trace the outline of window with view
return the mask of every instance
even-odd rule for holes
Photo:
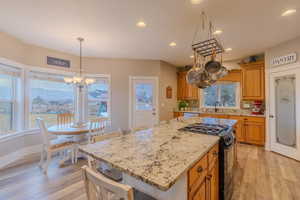
[[[0,134],[5,134],[13,132],[15,132],[17,128],[17,96],[18,83],[20,79],[20,70],[19,70],[15,68],[2,65],[0,65],[0,120]]]
[[[231,82],[227,82],[229,83],[222,82],[224,83],[219,83],[211,86],[203,90],[203,104],[202,102],[203,107],[215,107],[213,106],[228,108],[238,108],[240,103],[239,100],[239,93],[240,87],[239,83]]]
[[[63,76],[45,73],[30,72],[30,107],[29,128],[35,128],[36,126],[35,119],[39,117],[43,119],[48,127],[57,123],[57,114],[62,113],[74,113],[74,102],[75,94],[73,86],[65,83],[63,79]]]
[[[97,78],[95,83],[88,86],[88,93],[87,97],[88,103],[88,119],[92,119],[98,117],[109,117],[110,113],[109,114],[110,100],[109,102],[110,96],[110,89],[109,82],[108,78]]]

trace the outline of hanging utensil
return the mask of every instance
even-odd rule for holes
[[[222,66],[220,62],[216,61],[215,62],[216,53],[214,48],[212,51],[211,61],[207,62],[205,65],[205,70],[209,72],[210,73],[215,73],[219,71],[221,67]]]
[[[196,84],[198,81],[200,70],[199,72],[198,63],[198,57],[196,52],[194,52],[194,62],[193,67],[189,70],[187,74],[186,79],[189,84]]]

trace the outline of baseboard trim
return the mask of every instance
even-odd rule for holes
[[[25,161],[34,158],[32,157],[37,158],[39,153],[41,150],[41,145],[32,145],[34,146],[26,147],[24,148],[9,154],[4,156],[0,157],[0,169],[4,169],[12,166],[17,163],[20,163],[20,161],[27,162]]]

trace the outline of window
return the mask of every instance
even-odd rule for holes
[[[35,128],[36,126],[35,119],[39,117],[43,118],[45,122],[48,127],[57,123],[57,114],[62,113],[74,113],[74,100],[75,94],[73,86],[65,83],[62,75],[58,75],[46,73],[30,72],[30,107],[29,128]]]
[[[148,83],[137,83],[135,86],[135,93],[136,97],[135,98],[136,110],[152,110],[153,108],[153,85]]]
[[[15,68],[2,65],[0,65],[0,134],[5,134],[17,131],[17,94],[18,84],[20,77],[20,70],[19,70]]]
[[[239,83],[231,82],[222,82],[224,83],[219,83],[207,88],[203,90],[203,107],[213,107],[216,105],[218,106],[216,107],[234,108],[238,108],[240,103],[239,100],[239,93],[240,87]]]
[[[110,79],[102,77],[104,78],[93,78],[97,81],[89,86],[88,87],[88,93],[87,98],[88,104],[87,102],[88,112],[88,119],[92,119],[96,117],[110,117],[110,111],[109,113],[110,103],[110,89],[109,80]]]

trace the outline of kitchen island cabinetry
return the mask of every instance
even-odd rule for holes
[[[190,118],[161,125],[148,129],[130,134],[125,134],[119,137],[115,137],[108,140],[92,144],[82,145],[79,147],[79,151],[99,161],[104,162],[119,170],[123,173],[123,182],[153,197],[158,200],[218,200],[219,196],[219,169],[222,169],[219,165],[219,143],[220,137],[212,135],[190,133],[189,131],[177,130],[198,122],[213,125],[223,125],[234,126],[237,120],[221,119],[214,119],[208,120],[204,118]]]
[[[216,144],[204,157],[189,170],[188,175],[188,186],[189,184],[188,199],[191,200],[219,200],[219,163],[218,144]]]

